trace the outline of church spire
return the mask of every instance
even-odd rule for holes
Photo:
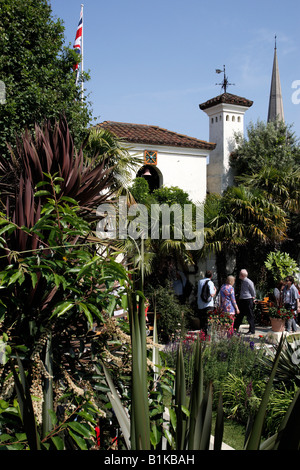
[[[277,46],[276,35],[275,40],[274,55],[272,76],[270,94],[269,103],[268,118],[268,122],[273,121],[277,119],[284,121],[283,100],[282,101],[281,85],[280,80],[278,63],[277,54]]]

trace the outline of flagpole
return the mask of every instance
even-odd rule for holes
[[[83,10],[84,4],[81,4],[81,8],[82,24],[82,38],[81,49],[82,47],[81,54],[81,100],[83,103],[84,97],[84,90],[83,75],[84,67],[83,58],[83,54],[84,48],[83,50],[84,43],[83,45],[84,39],[84,27],[83,14]]]

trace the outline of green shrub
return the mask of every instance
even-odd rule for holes
[[[298,358],[299,340],[294,340],[285,338],[284,341],[274,381],[279,384],[283,382],[289,387],[289,383],[293,387],[294,381],[298,387],[300,384],[300,366]],[[263,373],[267,376],[270,372],[278,346],[278,345],[274,347],[274,350],[270,350],[268,354],[262,357],[260,361]]]
[[[256,349],[253,342],[249,341],[238,335],[233,335],[219,338],[218,341],[213,341],[210,346],[205,349],[204,356],[204,365],[205,377],[207,381],[220,381],[230,373],[240,376],[246,376],[253,379],[261,377],[260,365],[260,359],[264,354],[263,349]]]
[[[220,387],[222,391],[224,411],[228,413],[229,417],[234,418],[238,421],[246,424],[249,416],[254,416],[258,410],[261,398],[261,393],[265,387],[265,383],[261,381],[254,381],[242,375],[238,376],[229,373],[222,381]]]
[[[265,424],[265,433],[268,435],[272,435],[276,433],[293,399],[296,394],[298,388],[295,383],[293,387],[287,388],[283,383],[281,388],[274,388],[271,393],[267,410]]]
[[[147,298],[149,298],[151,305],[151,310],[155,306],[157,314],[157,324],[159,340],[164,344],[176,338],[181,337],[181,333],[185,331],[190,320],[191,311],[187,305],[182,305],[179,301],[170,285],[165,286],[167,287],[160,286],[156,288],[150,288],[146,293]]]
[[[277,251],[275,252],[270,252],[268,255],[266,260],[264,264],[266,268],[270,274],[274,282],[278,282],[279,281],[285,279],[286,276],[290,275],[294,275],[300,272],[297,263],[289,254],[284,252]]]

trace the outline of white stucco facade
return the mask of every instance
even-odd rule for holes
[[[207,166],[209,150],[202,150],[190,148],[180,148],[168,146],[159,146],[140,144],[130,144],[130,148],[129,152],[133,155],[143,158],[145,150],[149,150],[157,152],[157,165],[152,165],[159,176],[159,186],[165,186],[167,187],[176,186],[188,193],[191,200],[196,203],[204,201],[206,195],[207,187],[206,181],[207,179]],[[135,178],[137,173],[132,173],[132,178]]]
[[[222,194],[227,187],[233,184],[233,174],[229,162],[231,153],[235,148],[235,135],[238,133],[244,135],[244,115],[248,107],[234,104],[221,103],[203,110],[209,117],[209,141],[216,143],[216,148],[210,152],[209,163],[207,170],[207,188],[208,192]]]

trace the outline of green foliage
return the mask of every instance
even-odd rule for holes
[[[236,375],[229,373],[222,381],[222,392],[224,409],[226,410],[227,415],[239,422],[247,423],[249,416],[254,416],[258,409],[263,391],[265,387],[265,382],[261,380],[250,380],[246,376],[240,375]]]
[[[145,178],[141,177],[137,177],[133,182],[131,190],[136,202],[144,204],[149,203],[166,204],[170,206],[174,204],[178,204],[182,207],[186,204],[192,204],[188,194],[180,188],[173,186],[169,187],[163,186],[155,190],[150,194],[149,186]]]
[[[246,426],[250,415],[252,420],[258,411],[266,386],[266,382],[271,373],[279,345],[274,349],[265,349],[263,342],[257,350],[251,342],[246,341],[241,337],[233,336],[229,338],[223,337],[206,344],[203,355],[204,386],[212,381],[214,392],[214,408],[218,406],[217,394],[222,393],[224,413],[226,417]],[[285,341],[282,346],[267,407],[266,418],[261,432],[264,439],[278,432],[279,427],[291,404],[296,394],[299,383],[299,368],[297,352],[297,341],[295,344]],[[187,391],[193,382],[193,375],[195,344],[193,340],[183,340],[182,347],[185,365],[185,373],[187,381]],[[168,365],[175,368],[178,343],[173,343],[166,346],[164,353]]]
[[[190,321],[191,312],[188,306],[180,304],[171,286],[167,284],[166,286],[148,287],[146,291],[146,294],[149,299],[152,299],[152,303],[155,307],[157,312],[158,318],[157,322],[158,328],[159,342],[166,343],[171,340],[181,336],[182,332],[185,331]]]
[[[278,169],[284,170],[288,167],[299,165],[300,159],[300,152],[299,145],[291,128],[282,121],[266,123],[259,120],[256,124],[250,123],[247,129],[247,138],[243,138],[241,135],[236,136],[237,144],[237,149],[231,154],[231,164],[237,175],[250,174],[258,173],[263,166],[274,167]]]
[[[144,430],[150,425],[150,442],[157,450],[163,435],[167,442],[167,446],[163,449],[180,450],[208,450],[212,428],[213,385],[209,381],[204,392],[203,346],[198,339],[193,351],[194,377],[188,405],[183,352],[181,343],[177,350],[175,380],[173,384],[167,388],[172,399],[167,406],[168,412],[163,414],[162,419],[157,419],[162,413],[162,407],[155,406],[154,421],[152,415],[142,413],[139,431],[131,426],[131,432],[136,434],[130,438],[134,442],[140,438],[140,449],[144,448],[140,437],[143,427],[142,421],[144,420]],[[224,423],[223,416],[223,393],[225,398],[225,403],[230,404],[232,414],[239,413],[250,418],[245,438],[244,450],[283,449],[299,449],[300,434],[296,424],[300,402],[299,388],[291,403],[288,396],[286,401],[288,407],[274,434],[263,442],[262,441],[266,415],[273,405],[272,397],[273,383],[281,353],[283,344],[281,339],[276,353],[267,382],[246,383],[243,377],[227,376],[224,382],[223,392],[219,395],[214,444],[214,450],[220,450],[222,445]],[[158,390],[167,384],[161,379],[162,373],[156,384]],[[143,402],[142,398],[132,397],[132,410],[139,401]],[[133,374],[140,374],[141,360],[133,370]],[[144,449],[149,449],[150,443],[146,440]],[[293,439],[289,441],[289,434],[294,431]],[[144,389],[144,398],[148,398],[148,391]],[[115,390],[113,385],[110,392],[114,395]],[[130,416],[125,419],[130,423]],[[151,393],[151,402],[154,397]],[[122,407],[120,400],[118,406]]]
[[[141,177],[138,177],[134,179],[132,186],[130,189],[132,195],[134,199],[137,203],[148,205],[150,201],[150,204],[152,199],[150,194],[149,187],[148,183],[145,178]]]
[[[17,398],[12,405],[8,402],[4,400],[0,400],[0,428],[5,427],[6,432],[1,433],[0,444],[0,450],[88,450],[94,447],[95,437],[95,428],[99,414],[99,410],[93,403],[89,396],[73,396],[71,400],[69,395],[69,400],[70,408],[65,410],[63,414],[51,410],[47,410],[47,415],[51,424],[48,431],[42,435],[41,429],[37,424],[37,417],[34,411],[34,397],[29,386],[28,376],[19,357],[17,354],[16,361],[10,360],[10,365],[13,375],[17,394]],[[69,394],[67,395],[61,397],[62,404]],[[18,430],[24,430],[24,433]]]
[[[132,173],[136,172],[138,168],[142,163],[141,157],[131,155],[120,138],[119,140],[112,132],[98,126],[96,126],[89,129],[87,141],[84,149],[85,151],[84,155],[88,165],[93,167],[105,160],[107,165],[110,167],[113,178],[113,182],[110,187],[116,191],[123,192],[127,190],[132,181]]]
[[[209,342],[203,352],[203,362],[204,378],[205,384],[211,381],[216,392],[221,391],[223,382],[229,374],[236,376],[248,382],[263,380],[264,377],[260,368],[260,358],[264,356],[264,351],[263,347],[259,349],[254,348],[253,342],[247,341],[243,337],[232,335],[218,336],[211,337]],[[183,348],[186,365],[185,373],[188,380],[187,385],[193,382],[193,377],[191,371],[193,367],[194,347],[195,338],[187,336],[183,341]],[[175,359],[178,346],[178,342],[167,344],[165,350],[167,364],[171,367],[175,367]]]
[[[294,397],[297,395],[297,391],[298,387],[294,384],[289,383],[287,388],[283,382],[279,387],[274,388],[271,392],[266,416],[265,427],[265,434],[270,436],[275,434],[278,430],[284,418],[288,411],[289,407],[293,401]]]
[[[101,256],[97,250],[99,241],[94,235],[94,221],[89,208],[106,198],[100,192],[109,186],[109,171],[104,168],[106,162],[105,158],[91,169],[85,167],[81,150],[77,155],[66,122],[60,121],[53,129],[47,125],[43,131],[36,126],[35,142],[26,132],[17,146],[17,160],[13,154],[7,174],[3,172],[1,180],[1,200],[7,211],[0,214],[0,248],[1,330],[0,394],[1,404],[0,429],[8,431],[10,437],[1,439],[2,448],[36,448],[39,440],[43,449],[91,449],[94,445],[96,417],[102,416],[104,405],[98,397],[98,388],[92,389],[93,377],[92,358],[102,354],[107,339],[99,340],[96,330],[101,328],[113,312],[118,301],[113,291],[117,280],[121,288],[128,280],[128,272],[121,264],[108,257]],[[22,362],[13,366],[14,378],[8,368],[18,353]],[[65,415],[60,422],[53,410],[64,409]],[[12,386],[17,385],[18,403]],[[36,421],[36,434],[33,425]]]
[[[187,193],[180,188],[175,186],[167,187],[163,186],[153,191],[153,195],[159,204],[163,204],[163,203],[167,204],[171,206],[173,204],[180,204],[183,208],[184,204],[191,204],[188,193]]]
[[[205,242],[202,250],[203,254],[214,251],[219,252],[224,251],[230,253],[237,251],[239,247],[250,246],[253,242],[262,244],[277,243],[282,241],[286,238],[287,225],[286,214],[279,205],[266,199],[261,191],[257,190],[254,191],[242,185],[238,187],[233,186],[227,189],[222,197],[211,195],[208,196],[204,206],[205,222]]]
[[[111,389],[112,405],[116,407],[116,411],[120,419],[120,424],[125,431],[130,424],[131,449],[146,450],[152,448],[156,449],[185,450],[209,450],[212,421],[212,388],[210,384],[204,392],[203,387],[202,354],[202,346],[198,340],[195,350],[194,373],[194,380],[188,406],[187,401],[183,356],[181,346],[179,346],[177,354],[177,365],[175,374],[169,374],[168,370],[162,371],[158,379],[155,383],[155,391],[150,393],[150,400],[148,396],[148,391],[140,384],[139,394],[134,394],[134,387],[131,403],[131,416],[126,418],[125,410],[122,411],[122,404],[119,399],[117,404],[114,398],[115,388],[109,376],[107,382]],[[215,450],[220,449],[223,431],[222,410],[220,405],[215,430]],[[135,380],[139,381],[139,377],[144,373],[143,359],[140,355],[133,359],[132,380],[132,388]],[[139,337],[139,327],[135,323],[132,330],[132,340]],[[162,401],[162,391],[167,391],[169,403]],[[149,399],[150,407],[146,414],[145,404]],[[140,354],[139,348],[132,354]],[[138,406],[139,416],[135,415],[137,408]],[[148,428],[152,430],[148,436]]]
[[[229,417],[240,423],[246,425],[250,417],[254,417],[259,408],[266,385],[265,380],[248,381],[247,377],[230,374],[223,379],[222,388],[222,392],[224,411]],[[267,438],[277,433],[280,426],[297,392],[297,386],[293,383],[287,387],[281,381],[277,386],[272,388],[269,398],[264,426],[262,432],[262,437]]]
[[[299,340],[289,341],[285,338],[282,349],[275,377],[275,383],[285,383],[286,386],[290,387],[295,382],[298,387],[300,386],[300,366],[298,357],[299,351]],[[275,345],[274,350],[270,350],[268,355],[261,357],[261,367],[263,372],[268,375],[272,366],[276,352],[278,348],[278,345]]]
[[[291,276],[295,275],[299,272],[299,268],[296,261],[286,252],[282,252],[278,250],[279,251],[271,252],[269,253],[265,262],[265,266],[269,272],[272,278],[275,283],[286,278],[286,276]]]
[[[42,372],[48,364],[43,340],[51,337],[53,355],[53,380],[63,384],[61,374],[65,367],[77,374],[75,364],[80,362],[80,355],[75,363],[74,340],[81,341],[84,350],[84,342],[89,342],[94,354],[101,352],[101,344],[93,339],[92,328],[103,325],[105,311],[109,312],[115,307],[115,297],[112,292],[116,279],[127,280],[127,274],[121,265],[112,260],[100,258],[87,242],[91,227],[77,215],[78,205],[71,206],[62,198],[57,202],[49,196],[37,225],[27,232],[31,235],[43,236],[43,242],[45,246],[26,254],[21,252],[14,254],[14,260],[0,272],[3,314],[2,329],[2,337],[10,347],[10,351],[6,351],[6,358],[0,370],[2,375],[1,394],[5,393],[8,361],[18,350],[26,366],[29,384],[27,388],[34,386],[35,380],[47,380],[48,376],[46,372]],[[32,419],[32,412],[29,408],[30,396],[28,390],[25,397],[19,393],[19,400],[27,404],[24,410],[28,410],[22,420],[29,441],[23,443],[33,449],[34,445],[30,440],[32,432],[26,430],[25,424]],[[87,444],[82,437],[83,430],[72,429],[79,424],[73,423],[67,435],[72,437],[73,446],[83,449],[87,448]],[[15,226],[4,219],[2,213],[2,236]],[[45,364],[39,375],[35,377],[36,364]],[[22,423],[16,422],[12,425],[18,434],[22,428]],[[53,441],[56,447],[63,445],[57,436]],[[3,417],[7,416],[10,405],[5,407]],[[41,418],[35,409],[35,414],[40,426]],[[80,403],[82,410],[89,400]],[[53,422],[46,434],[52,433]],[[47,416],[49,409],[48,405],[45,411]],[[41,396],[37,395],[36,400],[41,400]],[[9,427],[8,422],[4,420],[5,425]],[[79,239],[74,244],[74,237]],[[99,285],[105,287],[99,290]],[[50,384],[52,391],[54,386]]]
[[[41,124],[46,119],[58,118],[60,114],[66,114],[78,144],[81,140],[91,116],[86,103],[80,103],[80,87],[76,85],[73,67],[76,60],[76,53],[69,47],[64,47],[64,27],[61,20],[52,18],[51,6],[47,0],[29,0],[25,3],[20,0],[1,0],[0,5],[1,14],[0,27],[1,32],[0,39],[1,56],[0,61],[0,79],[6,84],[6,103],[0,106],[0,125],[1,129],[0,148],[0,154],[7,153],[6,142],[15,142],[15,133],[19,134],[28,126],[31,130],[35,123]],[[88,79],[86,74],[82,79]]]

